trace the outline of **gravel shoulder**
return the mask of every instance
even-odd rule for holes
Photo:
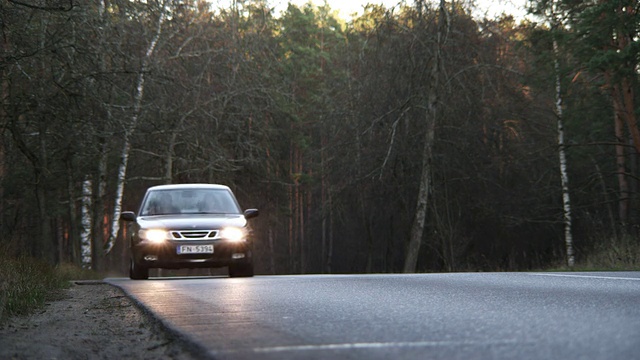
[[[118,359],[122,358],[139,359],[163,359],[192,360],[197,358],[188,351],[186,345],[168,332],[155,320],[136,306],[120,289],[99,281],[77,281],[69,289],[63,290],[58,299],[50,302],[42,309],[31,315],[11,318],[0,325],[0,359]]]

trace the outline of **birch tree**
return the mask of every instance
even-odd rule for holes
[[[564,234],[566,250],[567,265],[571,268],[574,266],[575,262],[573,244],[571,205],[569,187],[569,180],[567,166],[564,125],[563,116],[563,104],[560,67],[559,58],[559,49],[557,40],[554,34],[553,44],[556,93],[555,111],[557,119],[558,145],[559,166],[560,170],[561,178],[563,204]],[[555,24],[554,28],[558,29],[560,25],[558,20],[554,20]]]
[[[554,0],[548,4],[549,9],[542,12],[546,18],[551,29],[553,65],[555,89],[555,96],[554,111],[556,119],[559,168],[561,181],[563,212],[564,237],[566,252],[566,258],[567,266],[571,268],[575,265],[572,226],[572,214],[566,151],[563,109],[563,101],[562,74],[560,64],[561,57],[558,39],[559,35],[564,29],[564,25],[561,19],[560,8],[557,0]]]
[[[635,220],[630,216],[634,204],[631,198],[634,194],[633,188],[637,174],[629,174],[635,170],[636,157],[640,149],[640,132],[638,128],[635,109],[637,81],[637,70],[639,49],[636,43],[638,18],[638,0],[602,1],[570,1],[560,0],[546,1],[537,2],[537,11],[550,21],[561,21],[553,19],[564,19],[570,40],[566,42],[566,47],[575,58],[580,73],[594,75],[598,80],[591,80],[589,85],[599,87],[608,96],[613,115],[613,130],[615,138],[615,176],[618,187],[618,218],[620,223],[624,225]]]
[[[163,0],[160,8],[160,12],[154,36],[153,36],[143,57],[141,67],[138,73],[133,103],[132,116],[128,123],[125,125],[123,146],[121,150],[120,162],[118,168],[115,199],[114,200],[114,209],[111,227],[111,231],[105,251],[108,254],[114,247],[119,230],[119,219],[121,211],[127,168],[131,147],[132,137],[137,127],[141,113],[142,103],[144,95],[146,74],[148,70],[158,42],[162,34],[163,25],[166,17],[166,0]]]
[[[83,182],[82,193],[82,198],[81,219],[82,228],[80,237],[81,241],[81,263],[83,268],[88,269],[92,269],[92,246],[91,235],[92,223],[91,214],[92,184],[91,180],[86,180]]]
[[[552,3],[563,11],[571,28],[572,41],[570,47],[583,69],[603,77],[605,85],[600,88],[607,92],[610,99],[613,112],[616,142],[616,167],[619,192],[618,209],[620,223],[624,225],[635,220],[630,218],[632,203],[630,198],[633,194],[629,183],[636,175],[629,176],[631,160],[627,153],[627,144],[632,143],[635,157],[640,151],[640,136],[636,116],[636,89],[638,85],[637,65],[640,49],[637,45],[638,23],[638,0],[594,1],[584,1],[574,2],[559,0]]]

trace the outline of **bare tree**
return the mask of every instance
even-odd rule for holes
[[[137,81],[133,103],[133,112],[130,121],[125,125],[124,134],[124,141],[122,150],[117,178],[116,191],[114,202],[114,210],[112,219],[111,232],[105,251],[108,254],[114,247],[119,230],[119,220],[122,204],[122,200],[126,178],[126,173],[131,147],[131,139],[136,129],[141,112],[145,86],[145,77],[152,60],[157,44],[162,34],[163,26],[166,16],[166,0],[163,0],[161,5],[155,33],[149,44],[142,60],[141,68],[138,73]]]
[[[422,153],[422,170],[420,178],[419,192],[417,198],[416,209],[405,259],[403,271],[407,273],[415,272],[422,242],[427,214],[429,198],[429,193],[431,189],[431,184],[432,170],[431,166],[435,136],[435,129],[438,112],[438,94],[441,74],[442,60],[442,49],[447,40],[450,26],[450,19],[445,5],[445,1],[441,0],[439,7],[439,16],[434,53],[429,69],[427,69],[428,77],[425,117],[426,129]]]

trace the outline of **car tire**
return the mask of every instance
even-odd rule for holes
[[[229,275],[229,277],[233,278],[240,277],[253,277],[254,275],[253,263],[246,263],[244,264],[237,264],[229,265],[228,269]]]
[[[143,267],[135,262],[132,258],[130,261],[130,269],[129,273],[130,279],[135,280],[144,280],[148,279],[149,275],[149,271],[148,268]]]

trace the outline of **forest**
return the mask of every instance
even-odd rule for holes
[[[125,273],[129,259],[119,212],[136,209],[147,186],[175,183],[217,183],[231,186],[243,208],[258,208],[262,214],[253,222],[257,274],[501,271],[607,266],[613,268],[638,267],[640,133],[637,123],[639,3],[635,0],[533,0],[526,20],[506,14],[497,18],[476,18],[468,2],[436,0],[403,1],[393,8],[369,4],[361,15],[346,21],[327,5],[291,5],[277,15],[268,0],[236,0],[221,8],[201,0],[0,0],[0,92],[3,101],[0,110],[0,250],[15,257],[32,256],[53,264],[71,263],[98,270]]]

